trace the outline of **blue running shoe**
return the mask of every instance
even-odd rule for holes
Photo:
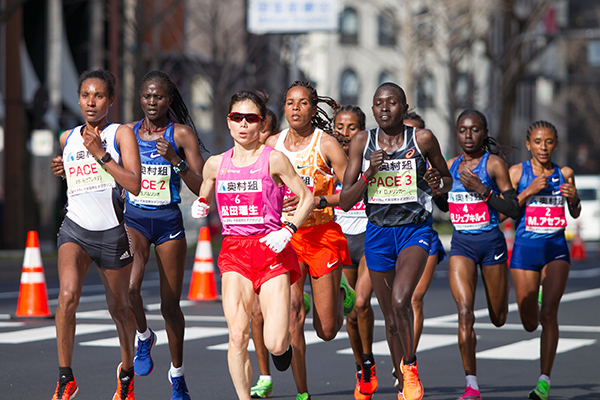
[[[137,345],[133,363],[134,365],[134,370],[135,374],[142,376],[148,375],[152,372],[154,367],[154,363],[151,356],[151,348],[155,345],[156,341],[156,336],[154,332],[149,328],[151,334],[150,338],[146,340],[142,340],[138,339],[138,343]]]
[[[191,400],[189,394],[185,380],[185,376],[176,377],[172,377],[169,370],[168,377],[170,382],[172,386],[172,395],[171,400]]]

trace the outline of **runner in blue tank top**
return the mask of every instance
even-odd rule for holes
[[[457,119],[457,139],[464,153],[448,161],[454,184],[448,195],[448,204],[451,220],[454,226],[448,272],[451,291],[458,309],[459,326],[458,339],[466,380],[466,388],[464,394],[456,400],[481,400],[476,374],[476,364],[475,349],[477,340],[473,327],[475,319],[474,314],[475,292],[478,278],[477,265],[481,267],[482,279],[486,290],[489,315],[493,324],[498,327],[503,326],[506,321],[508,310],[508,277],[506,240],[498,227],[500,212],[513,218],[517,217],[519,210],[515,191],[511,185],[507,166],[504,160],[493,152],[502,155],[494,139],[488,136],[487,120],[483,114],[476,110],[464,110]]]
[[[581,203],[575,186],[573,170],[567,166],[560,168],[550,160],[558,144],[557,129],[547,121],[537,121],[530,126],[527,132],[526,146],[531,153],[531,160],[510,167],[510,176],[514,187],[518,192],[518,200],[521,208],[516,227],[516,234],[510,268],[521,321],[525,329],[529,332],[535,331],[541,321],[542,326],[540,360],[541,373],[536,386],[529,394],[529,399],[538,400],[547,400],[550,387],[550,375],[556,352],[559,336],[557,317],[559,303],[565,289],[570,268],[569,250],[564,235],[564,229],[566,225],[565,210],[565,201],[572,217],[577,218],[581,211]],[[538,303],[540,283],[543,289],[541,308]]]
[[[161,310],[165,323],[171,357],[171,367],[169,373],[174,399],[190,399],[184,377],[183,355],[184,317],[179,305],[182,290],[187,246],[182,215],[178,204],[181,200],[179,193],[182,179],[194,194],[198,195],[202,179],[201,175],[204,162],[199,150],[204,148],[195,131],[195,126],[176,86],[164,72],[155,70],[148,73],[141,82],[140,101],[145,116],[142,120],[128,124],[136,133],[142,165],[142,189],[137,197],[128,192],[125,214],[125,220],[130,233],[135,254],[130,282],[130,305],[136,318],[138,342],[134,362],[135,373],[143,376],[152,372],[154,365],[150,352],[156,341],[155,333],[148,327],[140,291],[151,244],[154,244],[160,276]]]
[[[398,394],[398,399],[419,400],[423,398],[423,387],[419,378],[414,343],[414,328],[411,301],[414,289],[423,271],[430,247],[431,229],[431,193],[433,188],[442,192],[449,190],[452,180],[436,138],[430,130],[413,128],[403,125],[403,117],[408,108],[404,91],[395,83],[387,82],[379,86],[374,96],[372,110],[378,126],[375,130],[358,132],[350,142],[349,161],[344,177],[339,206],[347,212],[364,195],[368,220],[365,242],[366,260],[374,290],[385,319],[387,337],[394,365],[402,381],[403,391]],[[427,159],[433,168],[427,169]]]

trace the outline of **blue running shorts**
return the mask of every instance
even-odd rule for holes
[[[444,260],[447,256],[447,255],[439,238],[439,236],[436,230],[432,229],[431,248],[430,246],[429,256],[438,256],[438,263],[439,263]]]
[[[570,264],[570,258],[569,249],[564,234],[545,239],[533,239],[518,237],[515,240],[513,251],[510,264],[510,268],[536,271],[540,272],[544,266],[553,261],[562,260]]]
[[[177,203],[166,208],[151,210],[141,209],[132,205],[127,202],[124,216],[127,227],[136,230],[146,237],[151,244],[158,245],[166,241],[186,238],[183,222],[182,214]]]
[[[455,256],[461,256],[466,257],[474,261],[476,265],[486,266],[502,264],[507,261],[508,257],[507,247],[505,237],[497,226],[495,229],[477,234],[463,234],[455,230],[452,236],[450,257]]]
[[[366,231],[365,242],[365,255],[368,269],[376,271],[385,272],[395,270],[396,262],[401,251],[411,246],[419,246],[429,253],[431,245],[432,229],[432,219],[422,224],[410,224],[393,227],[381,227],[368,222]]]

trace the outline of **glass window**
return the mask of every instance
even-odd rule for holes
[[[435,78],[430,74],[424,74],[417,82],[417,108],[431,108],[435,105],[434,101],[435,97]]]
[[[352,104],[353,105],[357,104],[360,90],[360,83],[357,75],[353,69],[347,69],[342,72],[340,79],[340,101],[342,105]]]
[[[347,7],[342,12],[340,18],[340,42],[346,44],[357,44],[358,40],[359,24],[357,12],[353,8]]]
[[[396,46],[397,31],[397,27],[393,11],[389,10],[384,10],[378,17],[378,41],[379,45],[384,46]]]

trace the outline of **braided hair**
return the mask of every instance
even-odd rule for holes
[[[80,76],[78,84],[78,88],[77,93],[80,94],[81,87],[84,82],[89,79],[98,79],[102,81],[106,84],[108,92],[108,97],[109,99],[115,96],[116,77],[113,73],[107,70],[97,69],[99,70],[90,70],[84,71]]]
[[[507,150],[503,148],[496,139],[488,135],[483,141],[482,145],[482,149],[491,154],[496,155],[500,157],[504,160],[506,160],[506,156],[512,149]],[[483,130],[488,131],[488,124],[487,119],[483,113],[477,110],[473,109],[466,109],[458,116],[456,125],[458,125],[461,119],[468,116],[473,116],[477,117],[480,121],[482,125]]]
[[[339,108],[334,114],[332,121],[335,123],[336,120],[339,115],[345,112],[350,113],[355,115],[358,120],[358,125],[359,130],[365,130],[366,126],[366,117],[364,113],[360,107],[352,105],[344,105]],[[338,133],[334,130],[331,134],[342,146],[348,146],[351,139]]]
[[[164,83],[167,89],[167,91],[172,100],[167,113],[167,118],[177,123],[183,124],[191,128],[196,136],[200,149],[205,152],[208,152],[200,138],[196,127],[188,109],[176,85],[165,72],[158,70],[154,70],[147,73],[142,80],[140,87],[143,87],[147,82],[154,81],[158,81]]]
[[[544,120],[540,120],[531,124],[527,131],[527,141],[529,141],[530,137],[534,130],[541,128],[545,128],[550,130],[553,134],[554,135],[554,139],[557,140],[558,138],[558,134],[557,130],[555,126],[549,122]]]
[[[333,134],[332,123],[332,118],[330,118],[325,110],[318,106],[318,103],[323,102],[330,106],[334,111],[334,113],[341,107],[333,98],[325,96],[318,96],[316,89],[312,86],[310,82],[304,81],[295,81],[289,86],[284,95],[284,105],[289,91],[290,90],[295,87],[303,87],[308,91],[310,104],[317,109],[317,113],[311,118],[311,124],[316,127],[321,129],[329,134]]]

